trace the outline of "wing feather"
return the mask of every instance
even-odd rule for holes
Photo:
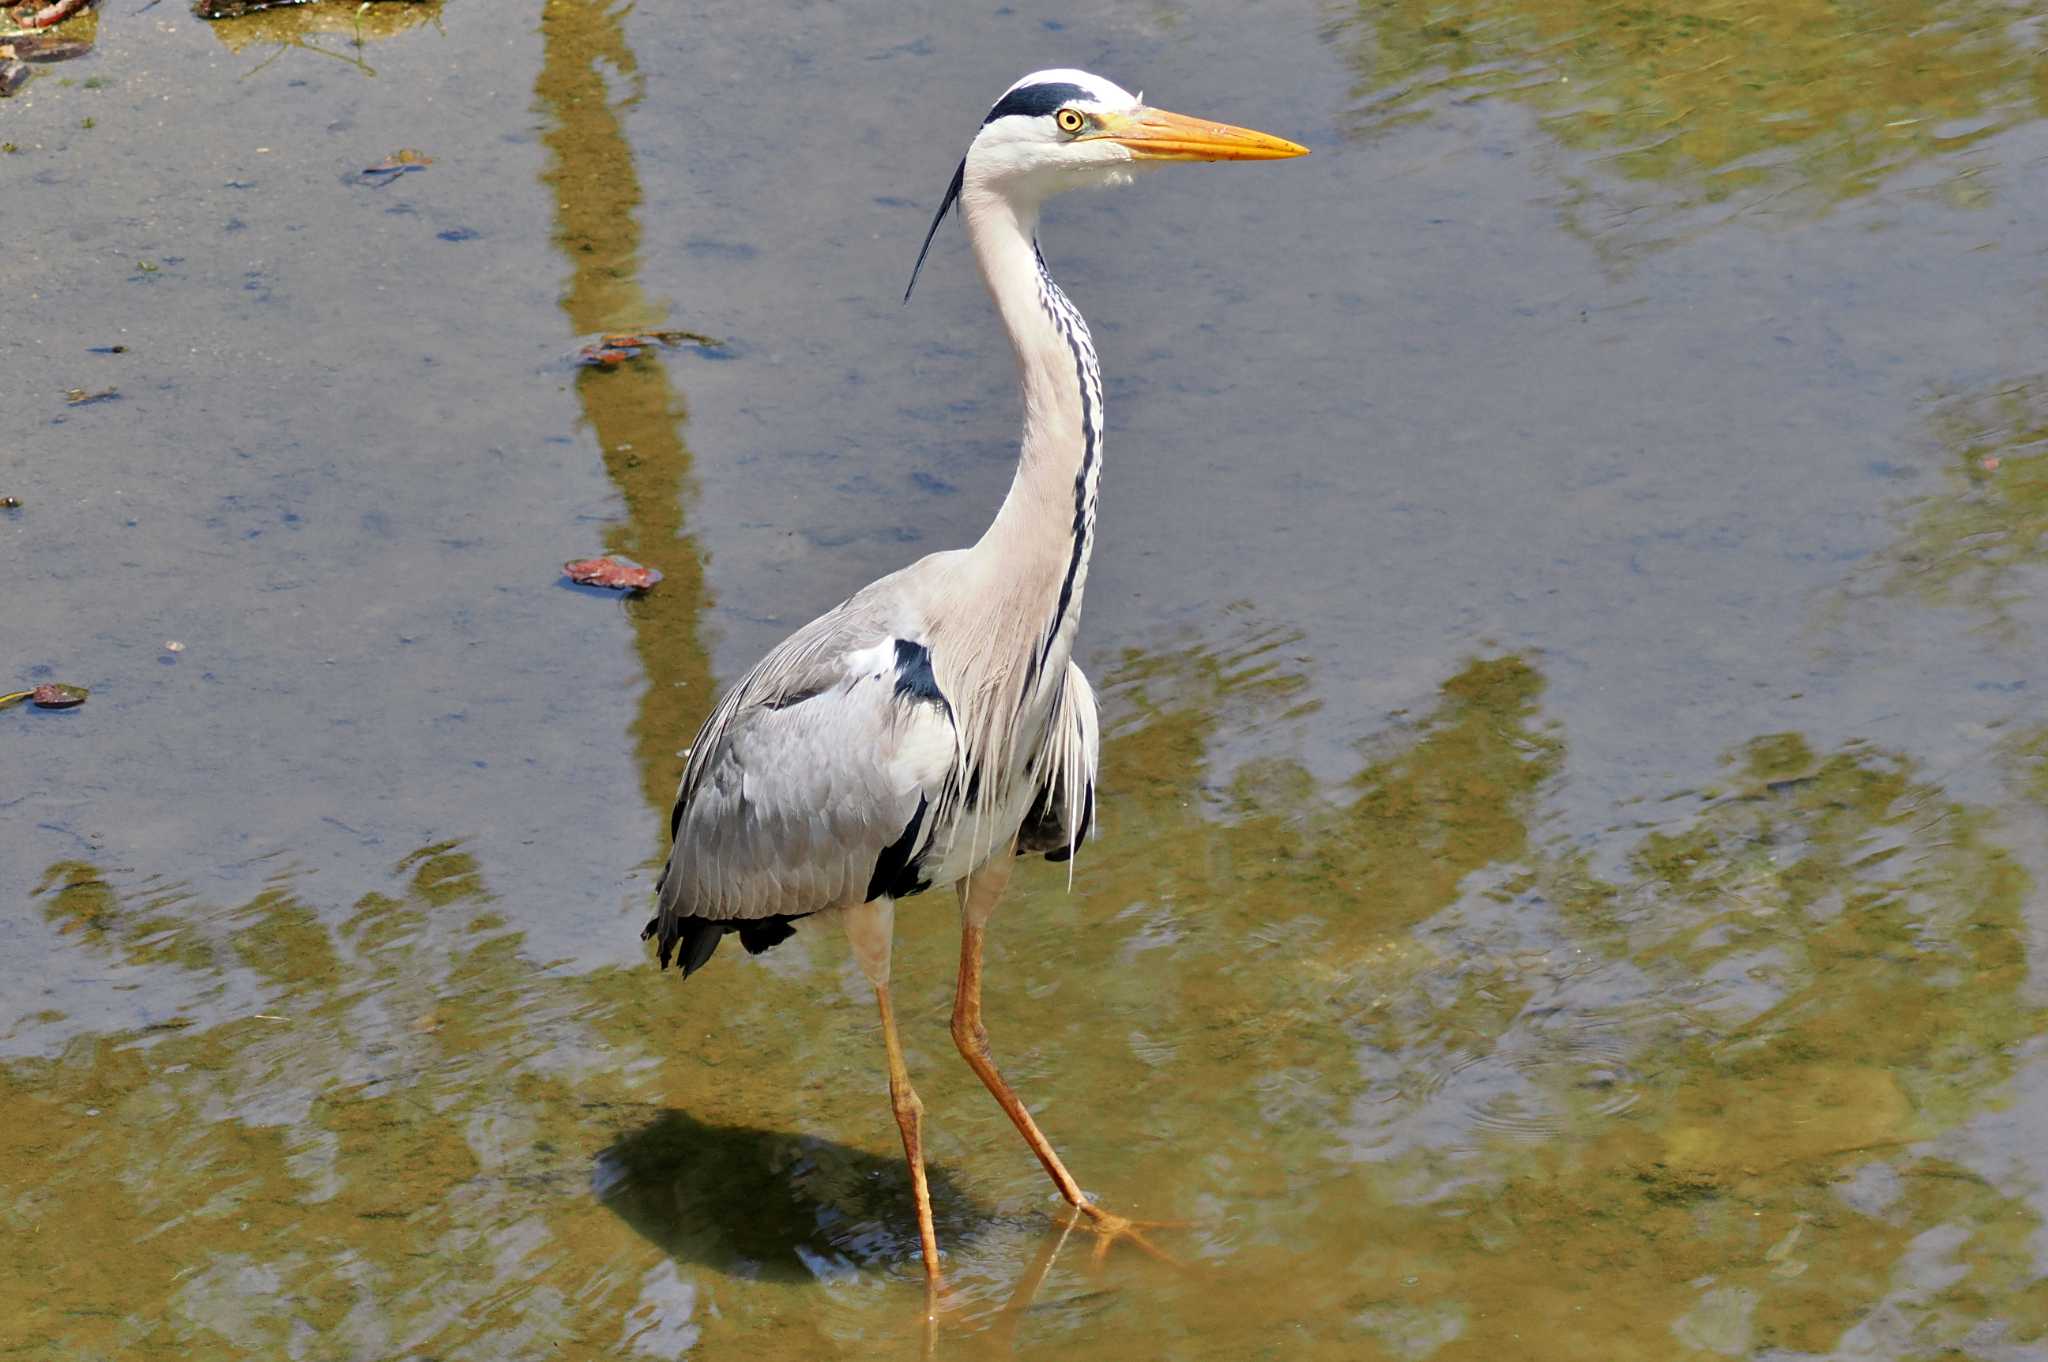
[[[658,929],[669,935],[683,917],[723,921],[803,914],[863,899],[883,851],[902,840],[922,801],[934,804],[960,757],[952,710],[942,695],[909,691],[898,684],[899,646],[922,652],[922,622],[863,599],[864,593],[795,633],[748,673],[707,719],[694,744],[679,787],[672,850],[661,880]]]

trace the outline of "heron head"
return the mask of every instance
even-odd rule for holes
[[[1248,129],[1156,109],[1105,78],[1071,68],[1037,71],[1018,80],[990,109],[957,171],[929,230],[912,276],[912,286],[941,220],[963,193],[998,195],[1032,216],[1046,197],[1072,189],[1130,183],[1134,171],[1171,162],[1281,159],[1307,155],[1307,147]]]

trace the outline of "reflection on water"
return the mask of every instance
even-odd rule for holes
[[[1745,0],[1709,5],[1617,5],[1588,0],[1360,0],[1338,20],[1337,31],[1359,76],[1352,127],[1372,133],[1470,102],[1506,97],[1531,108],[1550,137],[1586,157],[1566,172],[1568,223],[1616,260],[1645,245],[1665,243],[1743,216],[1810,217],[1938,155],[1962,152],[2021,120],[2048,114],[2048,92],[2038,72],[2039,18],[1998,0],[1895,0],[1851,7],[1822,0]],[[1960,208],[1992,203],[1997,185],[1959,160],[1937,191]]]
[[[336,57],[360,68],[366,76],[377,74],[365,61],[368,46],[424,24],[440,25],[441,0],[418,0],[412,3],[385,3],[354,5],[334,3],[295,4],[250,14],[243,17],[209,22],[206,29],[237,54],[253,47],[276,47],[270,60],[292,48]]]
[[[1174,1240],[1186,1272],[1134,1259],[1096,1268],[1057,1235],[1041,1175],[951,1052],[944,1028],[952,923],[943,905],[904,920],[906,1041],[932,1110],[938,1202],[958,1296],[944,1336],[983,1352],[1255,1354],[1282,1329],[1290,1356],[1560,1356],[1937,1351],[1991,1333],[2017,1349],[2048,1337],[2036,1192],[1970,1132],[1998,1114],[2048,1018],[2023,1000],[2026,876],[1998,844],[1994,811],[1958,803],[1906,759],[1859,744],[1819,752],[1797,734],[1762,735],[1733,754],[1717,788],[1680,795],[1669,820],[1636,833],[1621,875],[1531,835],[1566,746],[1541,716],[1542,677],[1527,657],[1476,659],[1444,682],[1432,704],[1374,740],[1350,781],[1325,791],[1285,758],[1213,773],[1222,734],[1277,726],[1302,693],[1284,637],[1125,658],[1103,684],[1112,718],[1105,837],[1068,896],[1057,867],[1025,875],[992,940],[990,1027],[1084,1181],[1120,1206],[1194,1219]],[[239,907],[71,862],[49,867],[37,900],[85,973],[143,969],[178,1007],[1,1067],[9,1177],[0,1306],[36,1347],[276,1357],[303,1340],[363,1355],[507,1356],[563,1348],[849,1357],[915,1338],[915,1262],[863,997],[831,941],[732,967],[682,988],[637,968],[567,977],[536,968],[496,914],[489,876],[460,845],[434,844],[394,866],[394,889],[328,912],[289,866]],[[2038,734],[2014,748],[2022,781],[2040,782]]]
[[[629,556],[665,573],[659,590],[632,598],[626,605],[647,683],[633,728],[645,799],[665,815],[681,769],[674,753],[687,742],[713,699],[708,654],[699,637],[699,620],[709,600],[698,550],[684,528],[694,496],[689,451],[680,434],[686,408],[662,359],[650,355],[613,369],[582,368],[576,378],[576,395],[625,505],[626,518],[605,530],[604,551]],[[623,28],[631,10],[600,0],[549,0],[542,11],[543,63],[535,87],[537,102],[551,121],[542,137],[550,156],[542,178],[557,213],[553,234],[569,272],[560,303],[573,335],[639,330],[668,320],[639,284],[641,188],[622,114],[640,98],[641,77]],[[624,96],[614,93],[613,80],[624,83]]]
[[[1943,490],[1914,502],[1905,538],[1889,554],[1890,586],[1931,603],[1964,605],[2009,626],[2031,600],[2040,569],[2048,563],[2048,375],[2037,374],[1933,401],[1929,423],[1944,455]]]

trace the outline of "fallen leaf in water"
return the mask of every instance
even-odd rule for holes
[[[629,591],[644,591],[660,581],[663,576],[658,570],[611,557],[601,557],[591,559],[570,561],[563,564],[563,571],[573,581],[579,584]]]
[[[584,346],[577,354],[578,361],[587,365],[612,368],[653,348],[674,348],[687,343],[710,349],[721,348],[722,343],[714,338],[691,331],[669,329],[640,332],[604,333],[598,340]]]
[[[422,170],[433,163],[433,158],[415,149],[406,148],[394,152],[378,164],[365,168],[362,173],[366,175],[388,174],[394,176],[412,171]]]
[[[119,396],[117,388],[110,388],[96,392],[89,392],[82,388],[66,389],[65,394],[68,405],[79,406],[114,399]]]
[[[83,703],[89,692],[85,688],[56,683],[46,683],[29,690],[23,690],[0,695],[0,707],[5,707],[25,699],[42,708],[70,708]]]

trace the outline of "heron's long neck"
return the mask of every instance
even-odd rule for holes
[[[1092,544],[1101,463],[1102,393],[1097,357],[1085,321],[1048,274],[1034,241],[1036,210],[1023,211],[1002,195],[969,191],[962,201],[976,258],[1013,344],[1019,365],[1024,427],[1018,470],[1001,508],[974,552],[992,564],[1028,572],[1045,584],[1045,613],[1026,673],[1033,678],[1043,673],[1055,648],[1070,643],[1078,618]]]

